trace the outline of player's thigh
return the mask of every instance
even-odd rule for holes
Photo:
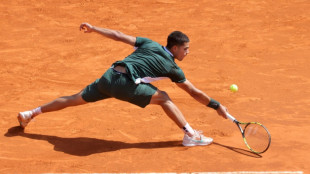
[[[110,96],[101,92],[99,88],[99,79],[98,79],[92,83],[84,88],[78,95],[79,99],[84,101],[85,102],[94,102],[108,98],[110,98]]]
[[[124,100],[141,107],[143,108],[150,104],[151,99],[154,94],[157,90],[157,88],[151,84],[147,84],[143,83],[136,85],[133,81],[126,77],[124,77],[123,82],[125,83],[120,83],[116,85],[113,85],[112,92],[111,96],[112,96],[120,100]]]
[[[117,72],[112,69],[109,69],[103,76],[99,81],[98,86],[99,86],[99,90],[102,93],[120,100],[126,101],[139,106],[143,108],[150,104],[150,101],[154,93],[156,92],[157,88],[151,84],[144,83],[136,84],[135,85],[134,81],[129,78],[128,74],[125,74]]]
[[[128,101],[139,106],[143,108],[152,103],[151,102],[151,101],[154,95],[157,91],[157,88],[151,84],[147,83],[142,83],[138,85],[135,86],[137,86],[133,92],[133,97]]]

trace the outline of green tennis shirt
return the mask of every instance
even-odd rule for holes
[[[150,83],[150,82],[167,78],[170,78],[172,82],[181,83],[186,80],[185,76],[181,68],[175,63],[174,58],[170,52],[163,46],[158,43],[146,38],[141,37],[137,37],[136,40],[135,46],[137,49],[131,54],[124,59],[125,60],[115,62],[112,67],[119,65],[125,66],[127,72],[129,76],[136,84],[143,83]]]

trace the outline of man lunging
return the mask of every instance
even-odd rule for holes
[[[160,105],[166,114],[184,131],[183,146],[207,145],[213,142],[212,138],[206,137],[200,132],[193,129],[186,120],[182,113],[169,97],[166,92],[160,90],[151,84],[152,81],[168,78],[178,86],[203,105],[210,107],[216,110],[220,116],[226,118],[227,110],[225,107],[194,86],[185,76],[181,68],[175,63],[175,59],[179,61],[183,60],[189,52],[189,38],[183,33],[179,31],[175,31],[170,34],[167,39],[167,43],[166,47],[162,46],[158,43],[147,38],[130,36],[118,31],[93,26],[87,23],[82,23],[79,28],[86,33],[90,33],[94,32],[116,41],[121,41],[137,48],[134,52],[121,61],[114,62],[110,68],[99,78],[78,93],[70,96],[66,96],[58,98],[50,102],[32,110],[21,112],[17,115],[20,123],[21,127],[25,128],[32,119],[42,113],[57,111],[68,107],[80,105],[110,98],[116,98],[134,104],[143,108],[150,104]]]

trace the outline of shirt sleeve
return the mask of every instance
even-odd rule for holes
[[[147,38],[140,37],[136,37],[136,40],[135,47],[139,47],[146,43],[149,43],[153,41]]]
[[[185,75],[183,71],[179,67],[176,67],[172,68],[168,75],[168,76],[171,80],[173,82],[178,83],[182,83],[186,81]]]

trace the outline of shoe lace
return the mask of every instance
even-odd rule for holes
[[[201,134],[204,132],[201,130],[194,130],[198,133]]]
[[[25,118],[24,121],[27,125],[30,121],[34,121],[34,119],[33,115],[29,115],[31,116],[27,115],[27,118],[23,117]]]
[[[193,137],[201,139],[203,138],[203,131],[199,130],[195,130],[195,136]]]

